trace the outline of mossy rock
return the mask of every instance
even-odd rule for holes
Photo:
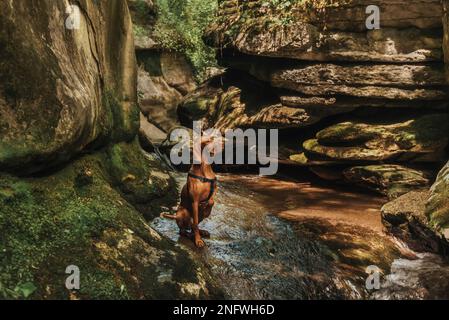
[[[159,215],[159,205],[162,200],[167,205],[175,205],[176,203],[176,186],[175,182],[161,164],[153,155],[145,153],[141,150],[136,138],[132,143],[121,143],[110,146],[106,149],[104,161],[113,180],[113,185],[118,188],[126,199],[137,207],[141,212],[145,213],[147,218],[152,218]]]
[[[440,172],[437,178],[435,183],[431,189],[431,195],[426,207],[426,214],[429,218],[432,226],[443,233],[449,241],[449,162]]]
[[[142,206],[145,196],[149,205],[163,193],[169,193],[168,182],[161,177],[153,183],[162,185],[156,188],[146,184],[150,175],[162,170],[153,163],[145,164],[140,156],[130,157],[131,152],[139,152],[134,143],[118,145],[104,152],[83,156],[59,171],[43,176],[32,178],[20,178],[6,174],[0,174],[0,298],[61,299],[182,299],[220,297],[220,291],[216,289],[206,271],[190,257],[188,253],[150,228],[131,200]],[[76,265],[80,270],[80,291],[70,291],[65,288],[65,281],[68,276],[65,272],[68,265]],[[135,174],[136,181],[120,180],[125,173]],[[112,168],[113,174],[108,173]]]
[[[376,161],[395,160],[401,162],[439,162],[445,159],[445,149],[448,145],[449,117],[447,113],[426,115],[402,122],[377,124],[354,122],[345,122],[331,126],[317,133],[316,138],[305,141],[303,145],[306,155],[311,158],[338,160],[351,162],[360,161]]]
[[[411,191],[428,189],[431,183],[432,173],[426,170],[420,170],[408,167],[397,165],[382,164],[382,165],[359,166],[348,168],[343,171],[343,175],[346,181],[362,187],[367,188],[385,195],[391,200]]]

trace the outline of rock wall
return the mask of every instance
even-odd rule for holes
[[[1,50],[0,81],[0,164],[1,169],[20,169],[20,172],[41,170],[68,160],[85,149],[93,145],[100,145],[111,138],[115,141],[131,141],[138,129],[138,114],[136,110],[136,74],[132,27],[126,4],[121,1],[101,2],[95,5],[89,1],[80,1],[81,13],[79,30],[73,32],[63,27],[66,16],[66,3],[49,1],[41,3],[3,2],[1,6],[0,35]],[[50,12],[41,16],[35,13]]]
[[[71,299],[172,299],[221,297],[207,273],[188,253],[150,228],[143,217],[151,218],[160,212],[160,206],[174,204],[176,189],[173,180],[153,156],[142,152],[137,139],[139,128],[139,111],[137,103],[137,70],[130,16],[126,0],[78,1],[80,12],[80,28],[72,30],[65,27],[67,1],[43,0],[38,2],[22,1],[5,1],[0,4],[0,234],[0,298]],[[64,287],[68,265],[77,265],[81,275],[81,290],[70,291]]]
[[[140,132],[141,141],[150,149],[152,144],[160,144],[171,129],[179,125],[177,113],[177,107],[187,93],[193,91],[196,87],[193,71],[185,57],[179,54],[165,50],[158,42],[157,38],[154,34],[154,29],[157,17],[157,1],[145,0],[128,0],[134,26],[134,33],[136,41],[136,52],[138,63],[138,98],[141,111],[141,128],[146,128]]]
[[[393,198],[416,188],[428,188],[438,168],[447,160],[448,130],[448,94],[445,76],[442,45],[443,35],[443,9],[440,0],[388,1],[312,1],[269,4],[257,0],[247,1],[222,0],[217,21],[207,30],[206,41],[219,49],[220,63],[229,69],[226,75],[203,86],[185,99],[179,110],[183,123],[202,118],[208,126],[214,125],[222,129],[235,127],[280,128],[289,133],[284,135],[285,159],[310,168],[321,176],[367,187]],[[379,5],[381,30],[367,30],[365,23],[368,16],[365,12],[367,5]]]
[[[438,171],[448,159],[449,125],[449,104],[444,51],[449,52],[447,19],[448,1],[430,0],[366,1],[362,0],[281,2],[272,4],[257,0],[245,1],[221,0],[217,21],[208,29],[205,40],[219,50],[220,63],[229,69],[226,74],[203,85],[184,100],[179,109],[182,122],[187,126],[193,119],[203,119],[207,127],[215,126],[221,129],[237,127],[280,128],[281,154],[291,163],[308,167],[320,177],[363,187],[395,199],[415,190],[426,193],[418,199],[431,199],[412,212],[421,212],[414,219],[398,219],[392,212],[392,208],[402,208],[395,203],[384,210],[385,221],[390,230],[402,230],[403,238],[424,238],[430,234],[436,237],[426,247],[439,253],[445,245],[440,240],[448,225],[446,169],[441,172],[431,192],[427,192]],[[380,9],[380,30],[367,30],[365,23],[368,16],[365,11],[368,5],[377,5]],[[421,227],[410,228],[412,220]],[[397,203],[408,202],[401,197]]]
[[[449,253],[449,163],[443,167],[429,191],[425,191],[418,195],[412,192],[407,194],[388,204],[382,209],[386,225],[395,233],[401,237],[413,242],[418,248],[429,251]],[[443,24],[444,28],[443,47],[446,75],[447,80],[449,58],[449,1],[442,1],[443,7]],[[446,131],[444,135],[449,136],[449,131]],[[422,248],[423,245],[428,248]]]

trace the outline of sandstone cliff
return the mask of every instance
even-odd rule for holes
[[[137,70],[131,20],[126,1],[79,1],[80,17],[78,29],[65,28],[67,1],[5,1],[0,4],[0,231],[0,298],[114,299],[189,298],[206,298],[214,294],[207,273],[184,251],[149,227],[143,216],[153,217],[162,202],[168,205],[175,195],[174,182],[154,157],[142,152],[136,138],[139,128],[139,111],[137,103]],[[68,265],[77,265],[81,273],[81,290],[70,292],[64,286]]]
[[[204,39],[219,50],[220,63],[229,69],[226,74],[203,85],[184,100],[179,109],[182,121],[186,124],[194,119],[203,119],[208,126],[215,126],[221,129],[237,127],[279,128],[284,158],[298,165],[307,166],[321,177],[353,184],[373,190],[394,199],[413,190],[427,190],[448,158],[449,125],[447,80],[445,74],[443,43],[447,46],[447,32],[443,23],[443,6],[440,0],[386,1],[349,0],[345,1],[288,1],[272,4],[258,0],[244,1],[222,0],[217,21],[210,27]],[[434,186],[424,225],[434,230],[446,229],[447,202],[441,195],[447,190],[443,170]],[[367,30],[365,23],[367,16],[365,10],[368,5],[377,5],[380,9],[381,30]]]

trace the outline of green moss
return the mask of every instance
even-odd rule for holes
[[[446,114],[435,114],[431,115],[425,115],[413,121],[408,127],[396,130],[399,136],[396,140],[396,142],[405,148],[409,148],[417,144],[419,144],[425,147],[431,146],[435,144],[435,142],[442,141],[447,141],[449,129],[449,116]]]
[[[299,153],[301,154],[294,154],[289,157],[290,160],[304,165],[308,163],[309,161],[309,160],[304,153]]]
[[[130,298],[125,285],[121,282],[117,281],[111,273],[99,271],[85,273],[82,281],[90,285],[80,287],[80,295],[82,296],[89,297],[89,299],[98,300],[110,299],[117,300],[126,300]]]
[[[66,266],[74,264],[80,267],[85,278],[83,289],[79,294],[89,298],[128,298],[122,287],[124,280],[109,271],[111,267],[101,259],[91,242],[104,238],[105,231],[111,230],[118,234],[126,228],[132,228],[148,241],[155,241],[147,235],[142,218],[128,202],[122,198],[122,191],[128,200],[137,201],[137,205],[150,206],[155,199],[162,201],[172,186],[161,178],[153,178],[153,184],[149,184],[151,171],[160,170],[154,162],[146,161],[135,143],[128,144],[123,143],[103,153],[85,156],[62,170],[46,177],[24,179],[5,174],[0,174],[0,293],[5,298],[16,298],[13,293],[15,289],[26,283],[34,283],[38,288],[29,298],[68,298],[68,293],[63,286]],[[120,179],[127,173],[135,174],[138,178],[131,183]],[[120,185],[121,193],[114,189],[114,185]],[[115,170],[111,177],[108,172],[109,168]]]
[[[207,98],[201,97],[196,98],[198,99],[187,100],[183,105],[183,110],[184,110],[194,119],[199,119],[207,114],[208,110],[209,110],[210,106],[212,106],[218,101]]]
[[[126,99],[119,100],[117,95],[110,91],[106,91],[103,97],[103,102],[106,112],[107,122],[112,124],[109,126],[114,129],[110,131],[111,142],[130,141],[136,136],[140,125],[139,120],[139,110],[138,106],[126,101]]]
[[[344,123],[336,124],[317,133],[318,142],[323,145],[338,145],[353,144],[362,143],[370,140],[375,138],[379,133],[366,127],[366,126],[349,122]]]
[[[113,180],[113,184],[122,192],[124,197],[137,206],[142,211],[150,217],[158,214],[158,199],[162,199],[174,205],[175,203],[176,192],[169,192],[176,189],[174,180],[168,174],[163,172],[160,166],[155,159],[150,159],[144,156],[138,145],[137,139],[131,143],[120,143],[107,148],[105,162]]]
[[[445,229],[449,228],[449,163],[440,172],[434,185],[431,190],[431,196],[426,206],[426,213],[430,220],[431,225],[437,229]]]
[[[217,8],[217,0],[159,0],[157,3],[157,20],[154,35],[158,43],[165,49],[180,53],[187,57],[193,68],[198,81],[201,82],[205,79],[207,68],[217,64],[215,59],[216,51],[204,44],[203,38],[204,30],[207,27],[214,17],[215,12]]]
[[[0,283],[7,288],[14,288],[25,282],[39,282],[34,276],[35,270],[57,251],[63,255],[66,248],[68,253],[71,248],[83,248],[89,244],[91,238],[99,236],[104,228],[116,224],[118,209],[104,204],[101,193],[106,191],[103,184],[98,181],[93,185],[89,196],[77,197],[74,189],[75,167],[64,170],[49,178],[41,179],[19,179],[11,176],[1,175],[0,179],[3,190],[8,190],[8,192],[3,192],[0,201],[0,228],[1,232],[0,251]],[[37,296],[45,294],[38,290]],[[61,272],[65,272],[61,265]]]

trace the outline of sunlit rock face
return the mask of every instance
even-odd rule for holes
[[[272,5],[262,1],[247,1],[221,0],[218,20],[207,29],[205,40],[219,49],[219,63],[228,68],[227,74],[205,84],[184,99],[178,110],[185,125],[196,119],[202,119],[206,126],[214,126],[223,130],[228,127],[280,128],[280,145],[288,152],[281,152],[281,157],[297,165],[307,166],[322,179],[342,182],[375,191],[393,200],[404,195],[398,203],[408,203],[407,193],[415,190],[424,191],[425,195],[421,196],[419,225],[413,218],[402,219],[399,227],[390,222],[390,230],[421,229],[429,241],[423,246],[434,252],[442,251],[437,240],[447,224],[447,186],[444,169],[431,192],[427,192],[441,167],[448,159],[449,125],[448,110],[449,102],[444,52],[449,52],[448,22],[447,13],[449,2],[436,0],[389,1],[377,0],[307,1]],[[366,7],[374,4],[380,8],[380,29],[368,30],[366,26]],[[408,241],[413,238],[413,232],[403,236]],[[384,217],[394,217],[393,210]]]
[[[65,22],[68,17],[66,1],[41,1],[37,3],[17,1],[5,1],[0,4],[0,83],[0,169],[19,169],[23,172],[40,170],[67,160],[88,147],[103,145],[109,141],[120,141],[133,139],[138,129],[138,112],[136,104],[136,66],[132,33],[132,26],[127,6],[124,1],[79,1],[79,24],[76,29],[68,29]]]
[[[185,99],[178,110],[187,125],[193,119],[203,119],[207,126],[273,128],[289,131],[282,135],[290,153],[285,159],[301,165],[313,166],[313,172],[332,172],[332,179],[338,178],[347,181],[342,172],[351,168],[385,164],[402,166],[404,175],[409,170],[419,175],[427,175],[428,169],[435,175],[439,164],[447,159],[448,131],[448,94],[443,55],[443,6],[439,0],[354,1],[303,1],[299,3],[268,4],[263,1],[245,1],[221,0],[218,20],[207,29],[205,40],[219,49],[219,60],[228,70],[226,74],[204,85]],[[367,16],[366,7],[374,4],[380,8],[380,29],[369,30],[366,25]],[[375,189],[384,194],[384,189],[395,188],[394,179],[383,179]],[[373,189],[365,179],[357,179],[357,184]],[[425,179],[424,185],[428,187],[432,179]],[[242,79],[248,79],[246,87],[241,85]],[[371,172],[373,167],[367,167],[363,172]],[[405,188],[399,194],[393,193],[397,196],[409,190]],[[248,99],[257,95],[260,99]]]
[[[449,240],[449,162],[440,172],[435,183],[430,190],[430,197],[427,202],[426,211],[428,217],[429,217],[431,225],[439,232],[443,234],[445,238]]]
[[[223,19],[210,27],[207,38],[210,42],[222,47],[235,49],[245,54],[317,61],[393,61],[400,62],[438,60],[442,59],[441,44],[441,21],[442,11],[441,2],[437,0],[389,1],[307,1],[303,4],[291,7],[274,9],[269,6],[264,6],[262,1],[253,1],[236,6],[237,2],[232,0],[221,1]],[[381,30],[367,30],[365,23],[367,17],[366,8],[370,5],[377,5],[381,13]],[[245,10],[251,13],[246,15]]]

